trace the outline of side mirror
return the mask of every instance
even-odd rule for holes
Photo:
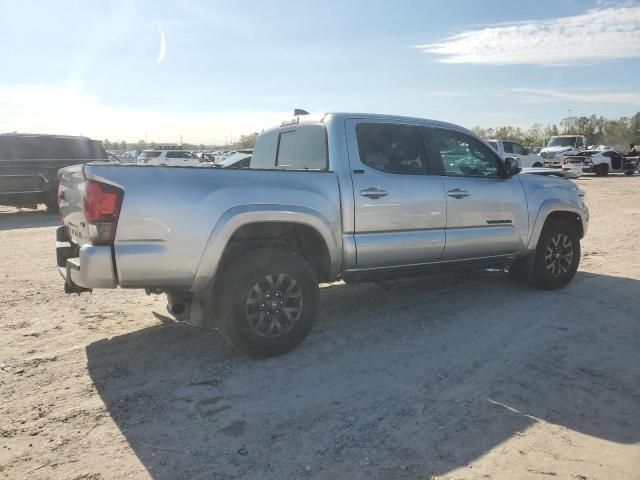
[[[508,157],[504,159],[505,168],[505,172],[507,177],[513,176],[521,172],[522,168],[520,159],[512,157]]]

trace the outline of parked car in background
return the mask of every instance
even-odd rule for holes
[[[543,167],[543,161],[541,157],[533,153],[519,143],[507,140],[490,139],[486,141],[500,154],[503,159],[509,157],[519,159],[523,168],[534,168]]]
[[[137,164],[143,165],[181,166],[195,166],[199,164],[200,160],[194,157],[190,151],[184,150],[177,150],[171,149],[167,150],[163,149],[150,149],[142,151],[137,160]]]
[[[239,151],[226,157],[222,160],[214,164],[223,168],[249,168],[250,166],[252,155],[251,153],[244,153],[241,151]]]
[[[581,191],[569,179],[523,174],[514,159],[503,160],[490,146],[463,127],[437,121],[384,115],[339,113],[319,116],[299,116],[259,134],[249,169],[217,169],[177,168],[170,175],[161,167],[151,169],[127,165],[92,164],[64,169],[60,172],[60,208],[64,225],[57,229],[57,262],[68,293],[95,288],[139,288],[167,294],[169,311],[177,318],[207,328],[217,328],[239,350],[256,357],[279,355],[292,349],[310,333],[319,307],[319,283],[341,279],[348,283],[402,276],[448,267],[509,266],[511,276],[541,289],[561,289],[573,279],[580,261],[580,240],[588,229],[589,214]]]
[[[585,149],[587,144],[586,137],[582,135],[560,135],[551,137],[546,147],[545,147],[540,151],[540,155],[543,160],[543,165],[547,167],[552,167],[561,168],[563,156],[573,155]]]
[[[38,204],[45,204],[49,210],[57,210],[57,173],[59,169],[70,165],[86,163],[96,160],[105,160],[109,158],[101,143],[86,137],[36,134],[0,134],[0,204],[21,207],[34,207]]]
[[[627,157],[613,150],[586,150],[573,155],[564,157],[562,161],[562,168],[577,168],[581,169],[583,173],[593,173],[599,176],[605,176],[611,173],[623,173],[626,175],[633,175],[638,168],[640,161],[638,157]]]

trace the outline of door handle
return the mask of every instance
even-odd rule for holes
[[[369,187],[371,188],[361,190],[360,192],[361,196],[362,196],[373,199],[377,199],[388,195],[388,193],[384,190],[380,189],[376,187]]]
[[[468,191],[458,188],[450,190],[447,193],[447,195],[454,198],[459,199],[470,196],[470,194]]]

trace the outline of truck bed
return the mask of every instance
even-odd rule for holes
[[[289,219],[289,211],[306,210],[327,224],[327,231],[341,232],[339,188],[334,172],[307,171],[214,169],[128,165],[108,163],[93,163],[69,167],[60,171],[61,193],[61,215],[71,242],[79,247],[81,255],[102,250],[104,255],[112,255],[114,284],[123,287],[175,287],[188,289],[193,286],[201,262],[208,261],[203,255],[221,255],[221,252],[205,250],[213,245],[225,222],[233,217],[234,222],[243,212],[247,215],[265,205],[277,213],[273,221]],[[88,244],[88,236],[83,214],[83,193],[86,180],[93,180],[119,187],[124,193],[114,244],[110,246],[94,246]],[[153,278],[149,278],[149,271],[154,271]]]

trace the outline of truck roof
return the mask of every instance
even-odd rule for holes
[[[431,125],[464,130],[464,131],[470,131],[458,125],[441,121],[423,118],[397,115],[384,114],[347,112],[329,112],[321,114],[314,114],[293,116],[288,119],[283,121],[280,125],[264,129],[263,133],[280,128],[287,125],[320,124],[324,123],[326,117],[331,117],[339,121],[349,119],[357,119],[386,120],[396,122],[422,123]]]

